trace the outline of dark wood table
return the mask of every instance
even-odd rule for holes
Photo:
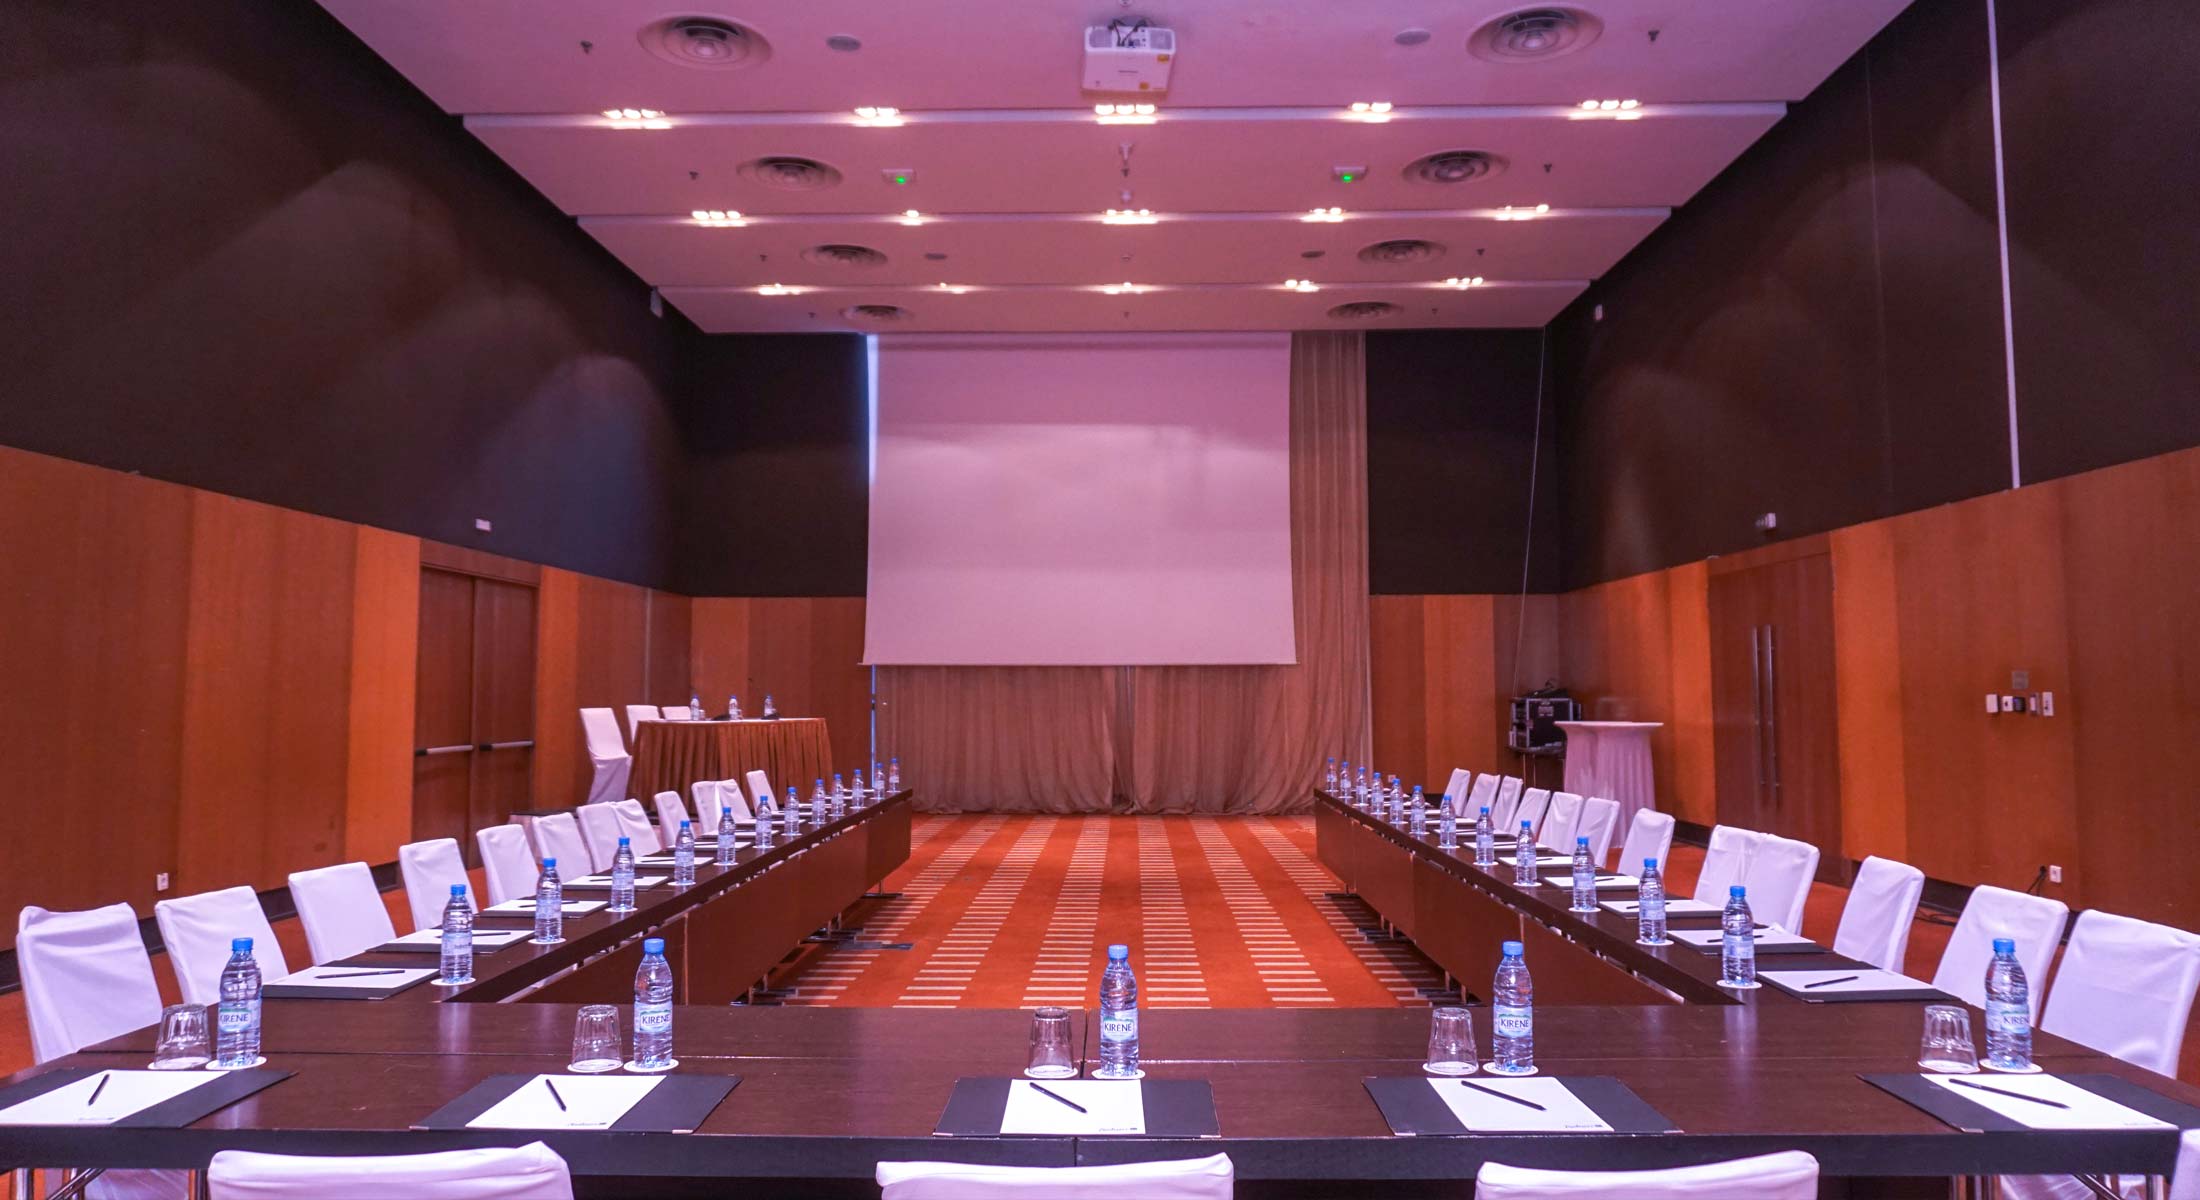
[[[689,785],[696,780],[744,780],[749,770],[763,769],[782,796],[791,788],[806,796],[814,779],[830,779],[835,770],[869,766],[858,763],[835,768],[827,724],[823,718],[791,718],[639,722],[635,728],[629,794],[646,802],[659,791],[673,790],[687,800]]]

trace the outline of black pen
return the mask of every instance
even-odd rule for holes
[[[1857,981],[1861,976],[1853,975],[1849,976],[1823,980],[1803,985],[1805,990],[1813,989],[1848,982]]]
[[[1548,1111],[1538,1103],[1466,1080],[1459,1080],[1462,1086],[1539,1111]]]
[[[86,1101],[86,1106],[91,1107],[96,1103],[111,1077],[110,1073],[102,1072],[98,1083]]]
[[[1950,1079],[1949,1083],[2008,1097],[2023,1099],[2040,1104],[2067,1110],[2069,1105],[2050,1099],[2013,1091],[2009,1091],[1959,1079]]]
[[[318,980],[352,979],[365,977],[398,974],[404,973],[404,969],[386,969],[361,971],[344,974],[328,974],[314,977]]]
[[[569,1111],[568,1107],[550,1079],[545,1076],[544,1080],[546,1088],[557,1104],[561,1112]]]
[[[1085,1107],[1034,1082],[1027,1085],[1033,1090],[1048,1097],[1056,1100],[1080,1113],[1089,1113]]]

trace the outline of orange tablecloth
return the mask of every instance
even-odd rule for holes
[[[635,739],[629,793],[647,804],[658,791],[674,790],[687,800],[692,783],[702,780],[743,779],[749,770],[764,769],[777,791],[799,786],[805,796],[814,778],[830,778],[833,770],[827,722],[820,718],[785,718],[774,720],[712,721],[646,721],[639,723]]]

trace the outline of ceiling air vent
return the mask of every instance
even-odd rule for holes
[[[659,59],[681,66],[708,69],[730,69],[752,66],[762,62],[770,56],[769,43],[753,30],[724,18],[690,15],[670,17],[651,23],[640,32],[639,39],[646,50]]]
[[[1505,170],[1508,162],[1503,157],[1479,150],[1449,150],[1436,152],[1415,160],[1405,167],[1403,173],[1408,182],[1438,185],[1460,184],[1496,176]]]
[[[1591,45],[1603,30],[1601,20],[1582,10],[1569,7],[1540,7],[1520,10],[1497,18],[1481,26],[1469,39],[1468,50],[1476,57],[1499,63],[1530,63],[1568,55]]]
[[[907,320],[910,316],[908,310],[898,306],[886,304],[859,304],[842,309],[842,316],[852,321],[875,322],[886,322]]]
[[[807,261],[823,265],[857,268],[873,268],[885,265],[889,259],[885,254],[875,249],[861,245],[831,243],[810,247],[802,252],[801,257]]]
[[[763,186],[782,191],[814,191],[836,186],[843,178],[838,170],[817,160],[796,156],[766,156],[740,164],[738,175]]]
[[[1398,305],[1380,301],[1354,301],[1330,307],[1327,314],[1331,319],[1359,321],[1384,319],[1395,316],[1403,310]]]
[[[1366,246],[1358,252],[1359,261],[1379,265],[1394,265],[1426,262],[1442,256],[1445,251],[1442,245],[1423,239],[1390,239]]]

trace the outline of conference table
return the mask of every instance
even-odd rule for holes
[[[808,788],[813,779],[830,779],[834,771],[827,722],[822,718],[777,717],[767,719],[664,721],[643,721],[636,723],[628,794],[645,799],[668,789],[686,797],[689,785],[696,780],[742,780],[750,770],[764,770],[775,787],[784,791]]]
[[[511,948],[479,959],[475,985],[450,991],[421,986],[382,1002],[267,1000],[263,1044],[271,1066],[294,1075],[184,1128],[0,1127],[0,1164],[199,1168],[220,1148],[331,1154],[386,1154],[545,1140],[572,1164],[580,1195],[654,1197],[739,1194],[873,1196],[876,1161],[914,1159],[1063,1166],[1230,1154],[1243,1196],[1459,1196],[1484,1161],[1579,1169],[1673,1166],[1798,1147],[1817,1156],[1828,1175],[1880,1180],[1861,1194],[1914,1194],[1934,1180],[2009,1173],[2090,1171],[2166,1175],[2177,1152],[2172,1131],[1963,1131],[1863,1080],[1863,1075],[1916,1073],[1919,1003],[1810,1004],[1768,989],[1740,997],[1715,987],[1716,957],[1632,946],[1632,922],[1574,915],[1548,901],[1324,795],[1315,799],[1320,850],[1379,911],[1393,905],[1457,967],[1479,969],[1478,942],[1543,929],[1528,951],[1538,985],[1537,1064],[1547,1076],[1615,1078],[1679,1130],[1668,1134],[1396,1136],[1369,1095],[1368,1079],[1419,1078],[1429,1021],[1427,1009],[1151,1010],[1142,1015],[1143,1062],[1150,1079],[1203,1081],[1211,1090],[1219,1138],[934,1136],[958,1079],[1016,1076],[1028,1052],[1029,1012],[727,1006],[766,952],[764,936],[736,944],[743,914],[784,911],[768,932],[785,952],[824,906],[851,902],[850,881],[907,858],[909,793],[726,868],[701,867],[695,889],[644,891],[638,914],[571,919],[565,946]],[[738,1083],[690,1134],[415,1129],[422,1118],[494,1076],[562,1070],[578,1004],[629,1000],[636,942],[645,934],[667,937],[682,983],[675,1032],[676,1074],[738,1075]],[[2190,1106],[2198,1091],[2043,1032],[2035,1056],[2052,1073],[2115,1076]],[[146,1029],[11,1078],[10,1085],[52,1068],[142,1068],[153,1046]],[[1072,1043],[1086,1068],[1097,1060],[1096,1014],[1074,1014]],[[1480,1047],[1492,1045],[1486,1011],[1472,1016]],[[1376,880],[1394,872],[1404,854],[1404,890]],[[782,875],[778,899],[757,889]]]

